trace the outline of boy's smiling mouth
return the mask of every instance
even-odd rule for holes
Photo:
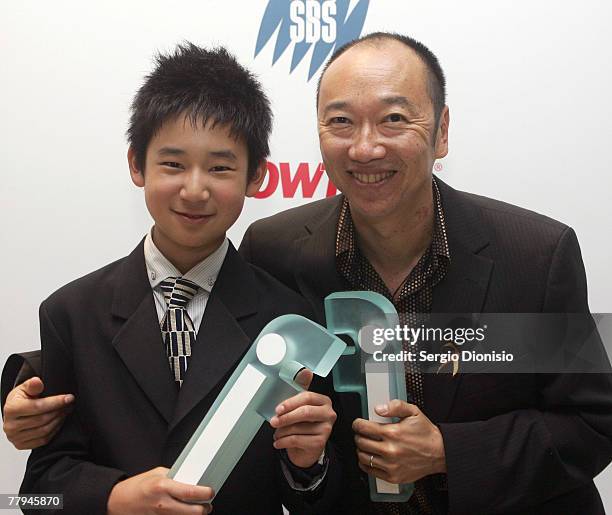
[[[173,214],[174,213],[184,220],[193,223],[201,222],[209,219],[214,215],[210,214],[206,214],[194,213],[172,210]]]

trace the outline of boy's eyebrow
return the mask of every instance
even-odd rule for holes
[[[158,155],[183,155],[187,152],[179,148],[175,147],[163,147],[158,150]]]
[[[223,158],[236,161],[237,159],[236,155],[231,151],[231,150],[227,149],[226,150],[222,150],[210,151],[209,154],[213,157],[219,158]]]
[[[209,154],[211,157],[228,159],[231,160],[236,161],[237,159],[236,155],[230,149],[220,150],[210,151]],[[162,156],[166,155],[175,156],[185,155],[186,151],[180,148],[174,147],[163,147],[158,150],[158,155]]]

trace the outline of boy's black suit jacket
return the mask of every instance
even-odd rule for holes
[[[303,299],[261,270],[246,263],[231,245],[209,299],[183,386],[177,391],[169,368],[150,285],[147,277],[142,242],[130,255],[63,287],[42,303],[40,310],[42,353],[42,371],[46,395],[74,392],[77,405],[59,434],[48,444],[31,452],[21,492],[64,493],[64,514],[105,514],[108,494],[117,481],[159,466],[171,466],[240,360],[262,328],[275,317],[286,313],[309,314],[309,308]],[[272,428],[266,422],[213,502],[214,512],[220,514],[281,514],[281,501],[299,511],[303,501],[289,490],[280,470],[278,452],[272,448]],[[326,487],[336,490],[334,470],[331,466]],[[316,511],[325,512],[325,496]]]
[[[494,513],[588,515],[605,513],[593,479],[612,459],[612,376],[599,374],[546,375],[460,374],[425,375],[425,414],[440,427],[444,440],[447,466],[448,496],[442,490],[434,499],[441,512],[470,515]],[[434,288],[432,313],[588,313],[585,272],[575,232],[561,223],[529,211],[494,200],[455,190],[437,179],[444,209],[451,259],[446,277]],[[340,195],[283,212],[250,225],[239,250],[248,261],[264,269],[309,300],[319,320],[324,319],[322,299],[331,292],[348,289],[335,264],[335,235],[342,199]],[[349,467],[345,514],[376,513],[367,498],[367,484],[354,463]],[[340,419],[349,427],[341,441],[351,444],[350,421],[360,415],[356,398],[344,394],[340,396]],[[345,450],[348,456],[356,455],[350,447]],[[604,352],[600,353],[602,363],[608,363]]]

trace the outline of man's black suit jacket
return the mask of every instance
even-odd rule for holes
[[[287,313],[309,314],[309,307],[304,300],[263,271],[244,262],[231,245],[209,299],[183,386],[178,393],[170,373],[144,260],[142,242],[130,255],[63,287],[42,303],[40,310],[42,353],[42,372],[46,395],[73,392],[76,397],[75,409],[58,435],[47,445],[34,450],[29,459],[21,492],[64,493],[64,514],[105,514],[108,495],[117,481],[159,466],[171,466],[260,330],[274,317]],[[281,514],[281,502],[299,512],[304,502],[290,491],[280,471],[278,452],[273,449],[272,428],[265,423],[214,500],[214,512],[220,514]],[[330,469],[326,485],[335,490],[334,469]],[[324,497],[317,511],[326,512]]]
[[[610,375],[545,375],[479,374],[439,375],[425,374],[425,413],[441,430],[446,451],[448,495],[441,491],[435,501],[453,514],[533,513],[542,514],[597,514],[605,512],[592,479],[610,462],[612,455],[612,383]],[[446,221],[451,261],[446,277],[434,288],[432,312],[441,313],[575,313],[588,312],[585,271],[574,230],[552,219],[500,202],[455,190],[438,180]],[[342,196],[337,196],[293,209],[251,224],[239,250],[248,261],[264,269],[310,301],[319,321],[324,319],[322,299],[331,292],[348,289],[335,267],[335,236]],[[367,499],[367,485],[357,468],[353,449],[348,445],[344,451],[354,462],[349,471],[345,513],[374,513]],[[340,416],[344,419],[344,444],[352,442],[349,424],[359,414],[356,399],[341,394]]]

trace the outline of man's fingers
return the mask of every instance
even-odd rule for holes
[[[45,423],[36,427],[22,431],[19,435],[19,440],[26,442],[30,440],[40,440],[38,439],[46,440],[46,444],[55,433],[58,428],[64,423],[65,416],[59,416],[51,419]]]
[[[12,417],[24,417],[42,414],[62,409],[74,402],[74,395],[70,394],[61,394],[55,396],[33,399],[16,399],[5,405],[5,413],[9,413]]]
[[[415,405],[397,399],[393,399],[387,404],[376,406],[376,411],[380,416],[405,418],[409,416],[419,415],[420,411],[419,408]]]
[[[354,439],[357,450],[365,453],[369,455],[375,454],[376,455],[380,455],[385,453],[385,444],[382,442],[368,438],[358,435],[356,435]]]
[[[304,368],[295,376],[294,381],[306,390],[308,390],[312,381],[313,377],[313,372],[306,368]]]
[[[335,413],[329,405],[309,405],[300,406],[282,415],[273,416],[269,423],[275,428],[285,427],[290,425],[305,422],[324,422],[330,420],[335,421]]]
[[[384,425],[376,422],[369,421],[364,419],[358,418],[353,421],[352,428],[354,432],[362,436],[367,437],[371,439],[378,440],[382,440],[384,435]]]
[[[14,433],[17,432],[25,431],[43,426],[54,420],[63,419],[69,412],[67,407],[40,415],[35,415],[24,417],[13,417],[7,416],[5,422],[5,431]]]
[[[17,450],[29,450],[37,448],[42,446],[47,443],[47,439],[43,438],[31,440],[24,442],[17,442],[13,444]]]
[[[364,470],[368,473],[373,473],[374,469],[388,474],[388,463],[380,456],[373,453],[365,453],[357,450],[358,463],[365,468],[361,470]],[[381,477],[377,473],[377,477]],[[372,467],[369,466],[371,462]]]
[[[357,463],[360,469],[367,474],[374,476],[390,483],[394,483],[393,482],[389,473],[382,469],[374,467],[369,467],[369,463],[365,465],[361,463]]]
[[[25,440],[21,438],[17,441],[13,442],[15,446],[18,450],[29,450],[37,448],[47,444],[47,443],[53,439],[56,434],[60,431],[63,421],[63,417],[58,424],[52,428],[49,433],[44,436],[34,438]]]
[[[38,397],[42,393],[44,389],[44,385],[42,380],[38,377],[32,377],[20,385],[26,394],[31,397]]]

